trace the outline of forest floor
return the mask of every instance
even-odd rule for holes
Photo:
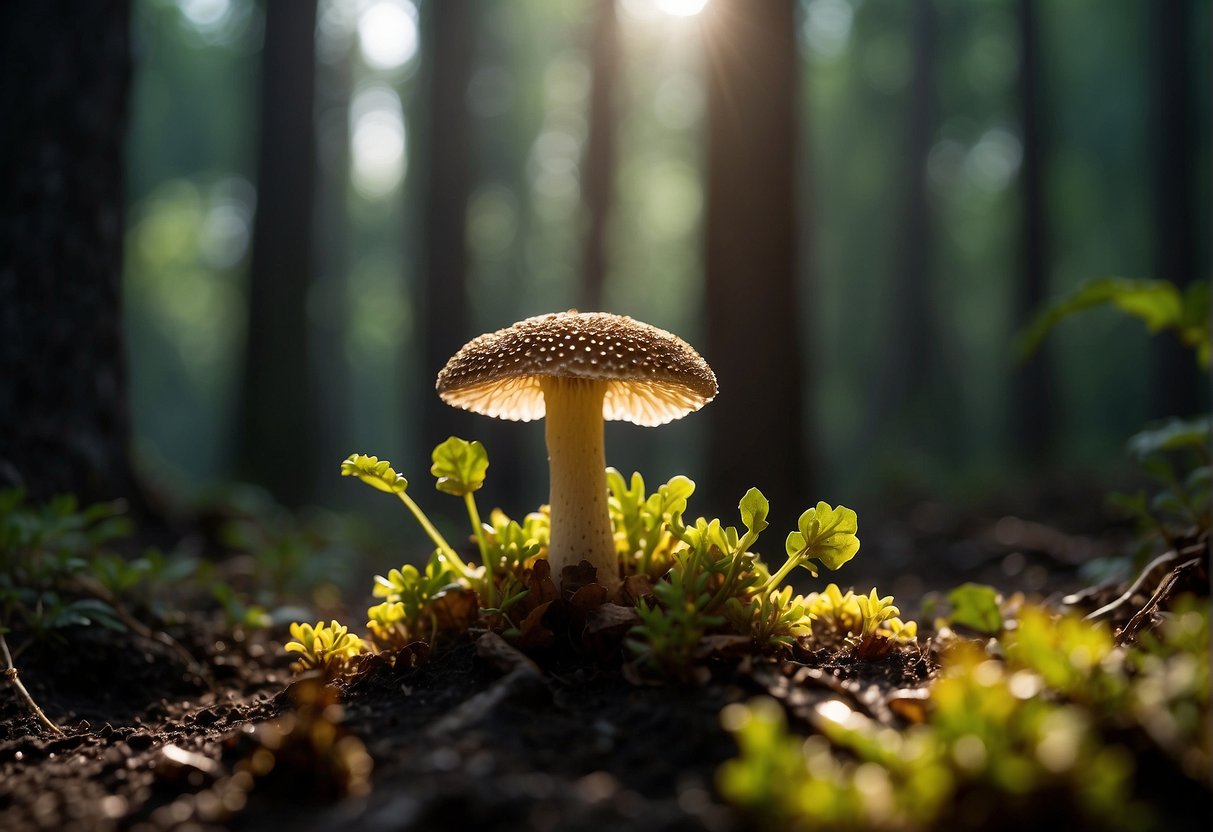
[[[42,729],[7,685],[0,693],[0,830],[208,829],[373,830],[743,830],[754,824],[723,801],[716,786],[717,769],[738,750],[719,718],[725,705],[768,693],[783,701],[795,726],[813,703],[838,696],[880,723],[899,726],[889,695],[924,688],[937,668],[927,647],[863,663],[846,654],[797,650],[785,658],[738,657],[713,660],[692,682],[655,686],[630,682],[618,658],[594,661],[561,650],[533,662],[490,638],[449,639],[424,660],[375,661],[337,691],[291,673],[280,628],[233,635],[199,613],[173,625],[168,632],[199,661],[192,666],[166,645],[97,627],[78,630],[62,646],[34,646],[19,659],[23,683],[66,734],[55,738]],[[884,549],[883,572],[864,579],[914,595],[972,578],[1055,601],[1085,584],[1079,565],[1123,545],[1123,530],[1074,536],[1039,525],[927,507],[913,521],[875,531],[864,548]],[[1207,807],[1177,807],[1174,828],[1198,828]],[[936,563],[929,583],[910,563]],[[1115,595],[1110,587],[1086,599],[1088,606]]]

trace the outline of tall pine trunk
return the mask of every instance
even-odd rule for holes
[[[705,411],[709,427],[708,502],[721,510],[738,499],[748,486],[759,485],[771,500],[773,513],[787,524],[795,521],[795,511],[805,500],[807,462],[803,439],[802,343],[797,312],[796,96],[799,67],[795,39],[795,4],[789,0],[715,0],[704,13],[708,114],[706,266],[706,357],[717,373],[721,394]]]
[[[1148,6],[1153,96],[1152,139],[1153,149],[1154,277],[1169,280],[1183,288],[1198,276],[1195,212],[1194,127],[1189,26],[1192,18],[1187,0],[1153,3]],[[1151,391],[1149,411],[1152,417],[1193,416],[1200,407],[1198,368],[1193,353],[1168,334],[1154,338],[1151,344]]]
[[[124,150],[131,69],[129,0],[107,0],[82,4],[48,0],[2,4],[0,12],[0,111],[7,123],[0,131],[0,360],[0,485],[22,484],[35,499],[70,491],[88,500],[139,496],[128,455],[130,434],[121,299],[124,222]]]
[[[451,434],[473,439],[484,426],[471,415],[444,405],[433,390],[437,374],[451,356],[472,336],[468,311],[468,262],[465,233],[470,186],[470,152],[467,92],[471,74],[473,17],[471,0],[441,0],[426,4],[424,59],[427,63],[428,126],[424,221],[424,268],[418,318],[423,342],[423,377],[417,395],[422,396],[421,431],[425,452]]]
[[[238,469],[244,479],[263,485],[283,504],[297,506],[311,498],[315,475],[312,463],[317,430],[309,370],[309,325],[307,303],[313,275],[313,218],[315,171],[314,105],[316,0],[268,0],[266,7],[261,89],[261,129],[258,148],[257,204],[253,233]]]
[[[606,245],[615,169],[615,92],[619,75],[620,50],[619,27],[615,0],[598,0],[591,35],[590,55],[592,84],[590,97],[588,138],[583,179],[587,220],[583,257],[583,310],[597,311],[603,308],[607,266]]]
[[[905,188],[900,198],[898,232],[888,305],[890,312],[880,366],[874,377],[875,384],[863,434],[888,449],[896,443],[900,451],[933,452],[932,441],[945,435],[943,421],[954,408],[934,400],[943,386],[937,382],[939,354],[932,304],[930,203],[928,197],[927,163],[936,123],[934,61],[936,24],[933,0],[914,0],[911,7],[912,71],[908,93],[904,155],[906,167]]]
[[[1044,180],[1044,142],[1041,117],[1045,110],[1040,72],[1038,0],[1017,0],[1017,26],[1020,49],[1020,106],[1023,156],[1020,174],[1021,225],[1021,270],[1015,297],[1017,324],[1022,329],[1039,310],[1048,297],[1048,244]],[[1044,346],[1020,368],[1013,382],[1011,412],[1014,422],[1011,433],[1016,450],[1030,462],[1043,460],[1052,448],[1056,402],[1054,371],[1048,344]]]

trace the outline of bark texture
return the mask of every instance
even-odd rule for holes
[[[309,321],[307,305],[313,277],[313,218],[315,171],[314,101],[316,0],[271,0],[266,4],[265,39],[262,56],[261,123],[258,157],[257,206],[253,234],[238,470],[243,479],[263,485],[284,505],[297,506],[311,498],[315,475],[312,463],[317,431],[309,374]]]
[[[768,0],[762,3],[716,0],[704,12],[708,112],[705,357],[718,376],[721,394],[706,410],[710,442],[708,496],[709,505],[723,510],[751,484],[760,484],[778,515],[787,520],[803,500],[808,463],[802,438],[805,428],[801,365],[804,350],[797,313],[796,162],[797,125],[795,104],[799,66],[795,41],[795,9],[792,0]]]
[[[87,501],[138,495],[128,455],[130,433],[121,306],[122,257],[124,229],[124,148],[131,69],[129,0],[101,0],[89,3],[49,2],[5,3],[0,8],[0,111],[7,123],[0,130],[0,357],[0,486],[22,483],[34,499],[71,491]]]

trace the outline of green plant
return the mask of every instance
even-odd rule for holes
[[[816,574],[819,565],[835,571],[852,558],[859,548],[855,512],[821,502],[803,513],[785,543],[785,561],[773,575],[753,549],[768,524],[769,503],[759,489],[750,488],[738,503],[742,530],[702,516],[687,526],[682,518],[696,486],[687,477],[675,476],[649,494],[639,472],[626,479],[617,470],[607,469],[605,475],[617,564],[607,571],[624,579],[615,597],[635,605],[637,620],[623,643],[640,671],[666,677],[688,677],[697,658],[711,653],[709,637],[740,639],[758,650],[784,650],[813,635],[813,596],[797,596],[781,584],[797,566]],[[495,508],[484,523],[474,495],[482,487],[490,462],[482,444],[452,437],[434,448],[432,472],[438,490],[463,499],[481,564],[468,564],[455,552],[408,493],[408,482],[385,459],[354,453],[342,463],[341,471],[403,501],[435,546],[423,570],[408,564],[375,579],[374,596],[383,600],[367,610],[368,643],[376,651],[400,650],[417,641],[432,645],[441,631],[462,632],[477,622],[525,645],[551,644],[551,632],[542,637],[544,615],[553,603],[574,605],[583,621],[588,608],[612,597],[611,589],[602,585],[589,594],[580,591],[564,602],[550,570],[537,565],[547,557],[551,528],[546,506],[527,515],[520,524]],[[842,639],[852,635],[863,656],[875,656],[916,640],[916,625],[901,622],[890,597],[881,598],[874,592],[861,606],[856,602],[855,627],[838,630]]]
[[[13,489],[0,492],[0,626],[13,627],[18,621],[31,642],[64,640],[64,631],[71,627],[97,625],[120,631],[127,629],[122,617],[110,600],[99,597],[98,589],[113,577],[115,556],[108,554],[105,546],[130,534],[130,525],[121,502],[99,504],[82,509],[70,494],[57,497],[40,506],[27,504],[23,490]],[[128,590],[146,576],[135,569],[122,576]],[[19,657],[24,645],[15,652]]]
[[[1210,289],[1208,281],[1194,280],[1182,292],[1175,284],[1164,280],[1134,280],[1119,278],[1104,278],[1086,284],[1070,294],[1054,302],[1037,314],[1020,338],[1020,354],[1026,357],[1036,350],[1045,337],[1062,321],[1081,311],[1101,306],[1111,306],[1143,321],[1151,333],[1170,331],[1195,352],[1202,367],[1210,367]]]
[[[169,647],[196,673],[207,675],[188,651],[166,633],[154,631],[128,610],[130,604],[157,611],[154,601],[164,588],[188,575],[159,551],[149,551],[142,558],[126,559],[109,548],[126,540],[133,529],[121,500],[82,507],[73,495],[60,495],[40,504],[30,504],[21,489],[0,490],[0,646],[6,663],[5,674],[47,730],[59,730],[38,708],[20,681],[16,662],[27,649],[36,644],[56,650],[70,649],[72,633],[79,628],[98,627],[121,633],[132,631],[137,638]],[[8,635],[18,634],[22,640],[10,649]]]
[[[974,632],[985,635],[995,635],[1003,631],[1004,621],[1000,606],[1001,598],[996,589],[990,586],[973,583],[966,583],[952,589],[948,594],[947,599],[952,609],[946,620],[949,624],[963,626]]]
[[[688,478],[678,474],[651,494],[646,494],[644,480],[640,472],[633,472],[629,484],[618,470],[609,467],[606,472],[609,495],[609,510],[614,528],[617,554],[626,561],[635,560],[635,573],[655,578],[660,577],[670,567],[672,547],[677,541],[672,530],[675,518],[680,518],[695,490],[695,483]]]
[[[299,657],[292,665],[292,669],[299,671],[320,669],[335,675],[344,672],[352,661],[365,652],[365,645],[357,636],[348,632],[348,628],[333,620],[327,625],[320,621],[313,625],[305,623],[292,623],[289,628],[293,640],[284,645],[287,653],[298,653]]]
[[[1158,487],[1152,495],[1143,490],[1130,495],[1114,494],[1111,501],[1138,522],[1143,534],[1143,556],[1152,538],[1160,537],[1169,548],[1177,548],[1177,539],[1194,530],[1197,534],[1208,531],[1213,517],[1213,501],[1210,494],[1210,416],[1193,419],[1171,419],[1140,432],[1128,441],[1129,453]],[[1109,278],[1091,282],[1042,310],[1019,337],[1022,357],[1030,356],[1055,326],[1079,311],[1107,304],[1143,321],[1150,333],[1170,332],[1195,352],[1201,367],[1210,368],[1210,282],[1195,279],[1182,291],[1170,281]]]
[[[1208,610],[1196,601],[1182,601],[1158,631],[1130,650],[1118,650],[1107,627],[1027,606],[1002,637],[1001,658],[988,653],[977,642],[955,641],[942,654],[943,667],[920,721],[903,731],[889,730],[836,699],[817,705],[811,720],[816,732],[805,739],[790,732],[780,704],[765,698],[727,707],[720,718],[738,742],[739,755],[718,770],[723,795],[771,829],[812,829],[835,823],[858,829],[937,829],[962,823],[967,829],[989,825],[1030,827],[1041,821],[1081,827],[1117,829],[1159,829],[1143,789],[1159,788],[1159,780],[1135,769],[1134,756],[1174,760],[1179,780],[1161,783],[1181,794],[1199,791],[1209,778],[1209,695]]]
[[[1112,494],[1111,502],[1137,521],[1144,543],[1160,540],[1169,548],[1176,548],[1179,539],[1210,528],[1213,503],[1210,492],[1211,474],[1210,458],[1211,420],[1208,415],[1193,419],[1171,419],[1136,434],[1127,442],[1130,455],[1156,486],[1152,494],[1143,489],[1131,494]]]
[[[843,593],[836,583],[829,583],[823,591],[811,593],[804,599],[806,608],[813,620],[812,628],[814,643],[824,647],[853,646],[864,657],[874,657],[885,653],[894,646],[917,642],[917,624],[912,621],[904,622],[899,618],[900,610],[894,605],[892,596],[880,597],[874,587],[866,597],[851,590]]]
[[[627,645],[639,665],[667,676],[685,677],[693,657],[703,652],[700,642],[705,635],[744,637],[757,650],[786,650],[802,639],[824,646],[854,645],[860,658],[875,658],[898,646],[915,643],[917,628],[913,622],[902,622],[892,597],[842,595],[834,583],[822,595],[794,596],[791,588],[779,585],[799,565],[816,576],[818,564],[835,571],[851,559],[859,549],[856,514],[843,506],[833,508],[823,502],[804,512],[785,542],[786,560],[774,574],[751,549],[767,526],[768,502],[758,489],[750,489],[738,504],[745,534],[714,520],[699,518],[692,527],[681,523],[682,505],[658,526],[660,535],[667,532],[675,539],[668,573],[653,586],[658,603],[641,608],[642,623],[631,632]],[[632,504],[643,504],[636,477],[628,496]],[[820,628],[814,619],[823,617]]]
[[[693,574],[685,570],[672,569],[668,580],[662,581],[654,586],[655,604],[640,600],[636,609],[641,621],[628,632],[626,644],[641,666],[667,678],[685,678],[689,672],[696,652],[708,628],[722,624],[724,618],[706,612],[712,598],[707,588],[710,574],[705,572]]]
[[[811,637],[813,615],[808,609],[807,599],[802,596],[793,597],[791,586],[782,589],[764,590],[758,592],[746,602],[736,597],[727,598],[725,605],[725,617],[733,628],[742,633],[748,633],[756,645],[767,648],[788,648],[799,638]]]

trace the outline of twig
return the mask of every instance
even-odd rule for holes
[[[52,721],[47,717],[20,680],[18,672],[13,662],[4,634],[0,631],[0,649],[2,649],[7,667],[5,671],[5,675],[20,695],[25,701],[39,722],[48,730],[58,736],[64,736],[64,732]]]
[[[1159,556],[1146,565],[1132,585],[1116,599],[1085,616],[1084,621],[1097,621],[1107,617],[1122,607],[1130,603],[1132,598],[1141,591],[1150,576],[1166,565],[1168,567],[1180,559],[1180,552],[1173,549]]]
[[[1157,612],[1160,604],[1169,597],[1178,581],[1188,572],[1200,566],[1202,558],[1196,557],[1177,566],[1162,580],[1146,605],[1133,616],[1123,629],[1118,632],[1116,639],[1118,644],[1122,646],[1133,641],[1146,622]]]

